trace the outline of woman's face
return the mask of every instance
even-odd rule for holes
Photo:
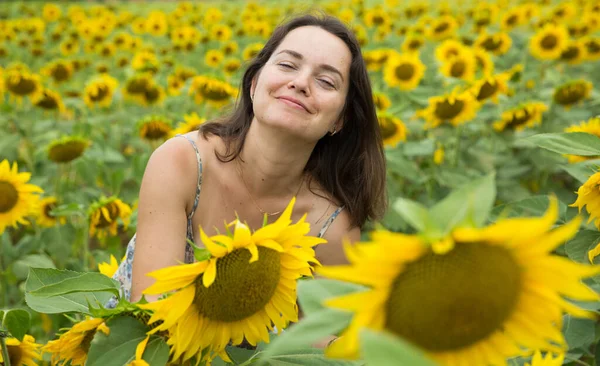
[[[339,131],[342,126],[341,116],[349,86],[349,73],[352,57],[349,49],[341,39],[318,27],[306,26],[295,29],[288,33],[261,70],[257,78],[253,83],[251,91],[254,95],[253,107],[257,121],[273,126],[278,126],[307,141],[316,141],[335,128]]]

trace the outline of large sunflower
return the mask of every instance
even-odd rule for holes
[[[567,30],[564,26],[551,24],[547,24],[533,36],[531,37],[529,46],[531,54],[535,57],[542,60],[553,60],[559,58],[568,45],[569,39],[569,35]]]
[[[39,349],[41,345],[36,343],[34,338],[30,335],[25,335],[22,342],[15,338],[6,338],[6,344],[11,366],[36,366],[41,359]],[[1,350],[0,353],[0,364],[4,365],[4,361]]]
[[[595,118],[590,118],[587,122],[583,122],[578,125],[574,125],[564,129],[564,132],[582,132],[592,134],[600,137],[600,116]],[[600,156],[586,156],[570,155],[566,155],[568,159],[569,163],[575,163],[587,160],[600,158]]]
[[[232,236],[220,235],[209,237],[201,230],[201,240],[210,254],[210,258],[200,262],[161,269],[148,274],[158,280],[146,290],[144,294],[161,294],[176,291],[163,300],[139,306],[154,312],[148,323],[162,321],[151,332],[168,331],[170,336],[168,341],[174,360],[185,361],[195,356],[208,355],[209,359],[219,354],[227,359],[224,349],[230,342],[236,346],[245,340],[253,346],[260,341],[269,342],[268,332],[276,326],[278,330],[284,329],[290,321],[298,321],[296,301],[296,280],[302,276],[312,276],[312,263],[318,264],[313,247],[326,241],[320,238],[307,236],[310,228],[304,216],[295,224],[291,225],[291,214],[295,199],[293,199],[277,221],[251,233],[248,227],[238,220],[234,222],[235,230]]]
[[[31,174],[26,172],[19,174],[17,163],[14,162],[11,169],[8,160],[3,160],[0,164],[0,234],[2,234],[8,226],[16,227],[18,223],[27,225],[28,223],[25,219],[26,216],[35,212],[39,201],[39,196],[36,194],[44,192],[41,188],[35,185],[26,183],[30,178]]]
[[[560,352],[567,345],[561,332],[563,311],[578,317],[594,317],[592,313],[583,310],[563,298],[587,301],[598,301],[599,295],[581,283],[581,279],[600,273],[600,268],[582,265],[550,253],[577,232],[581,221],[578,217],[562,227],[552,230],[558,215],[557,199],[552,199],[548,210],[543,217],[506,219],[484,228],[456,228],[445,241],[448,245],[438,247],[426,244],[420,236],[378,231],[373,234],[371,242],[345,246],[350,265],[319,268],[318,273],[327,277],[370,286],[368,290],[329,300],[327,305],[355,312],[354,319],[343,335],[329,346],[325,353],[330,357],[351,358],[359,356],[359,329],[364,327],[393,333],[426,351],[429,356],[444,365],[504,365],[506,358],[523,354],[526,349]]]
[[[424,75],[426,67],[421,61],[417,53],[412,53],[408,54],[393,54],[387,61],[384,67],[383,74],[384,81],[388,86],[400,88],[402,90],[411,90],[416,88],[419,84]]]
[[[86,361],[91,342],[98,330],[107,335],[111,332],[102,318],[89,318],[76,324],[66,332],[60,335],[59,339],[48,342],[46,346],[41,350],[52,354],[52,364],[62,364],[58,362],[63,360],[63,364],[70,360],[70,365],[75,366],[84,366]]]
[[[475,118],[477,112],[480,106],[471,92],[467,91],[459,92],[456,90],[446,95],[430,97],[429,104],[425,109],[416,111],[416,116],[426,120],[425,129],[434,128],[439,126],[444,123],[448,123],[455,126],[465,123]]]

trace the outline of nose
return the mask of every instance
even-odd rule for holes
[[[303,94],[308,97],[310,95],[309,84],[308,79],[309,81],[309,76],[305,73],[297,73],[295,77],[288,83],[288,89],[295,89],[296,92],[299,92]]]

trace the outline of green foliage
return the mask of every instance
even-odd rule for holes
[[[538,146],[561,154],[568,154],[584,156],[595,156],[600,155],[600,138],[594,135],[582,132],[572,132],[570,133],[551,133],[534,135],[524,139]]]
[[[14,337],[21,341],[29,329],[31,324],[31,316],[29,312],[25,310],[21,309],[12,309],[5,312],[4,311],[3,318],[1,313],[0,318],[2,318],[2,326]]]
[[[422,351],[418,349],[414,346],[388,333],[380,332],[375,332],[367,329],[363,329],[360,334],[362,347],[361,350],[363,352],[365,361],[370,365],[385,366],[405,365],[418,366],[434,366],[437,364],[424,356]]]
[[[75,311],[90,314],[88,304],[103,305],[114,295],[118,295],[118,287],[117,282],[99,273],[83,273],[65,270],[38,268],[31,268],[25,286],[27,304],[34,310],[45,313],[58,313]]]

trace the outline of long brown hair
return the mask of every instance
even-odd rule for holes
[[[263,48],[247,67],[242,80],[240,96],[231,114],[212,122],[203,124],[200,129],[203,136],[210,134],[220,136],[226,145],[226,153],[222,155],[215,151],[217,158],[223,162],[230,162],[239,156],[244,145],[245,139],[254,115],[250,95],[251,83],[288,33],[297,28],[305,26],[317,26],[340,38],[351,51],[350,84],[343,112],[343,127],[337,134],[324,136],[317,142],[305,168],[311,179],[315,178],[323,188],[344,205],[351,219],[352,226],[362,227],[368,219],[373,220],[381,218],[387,208],[385,155],[374,103],[370,81],[358,41],[352,32],[339,20],[330,16],[316,16],[307,14],[293,19],[277,27]]]

